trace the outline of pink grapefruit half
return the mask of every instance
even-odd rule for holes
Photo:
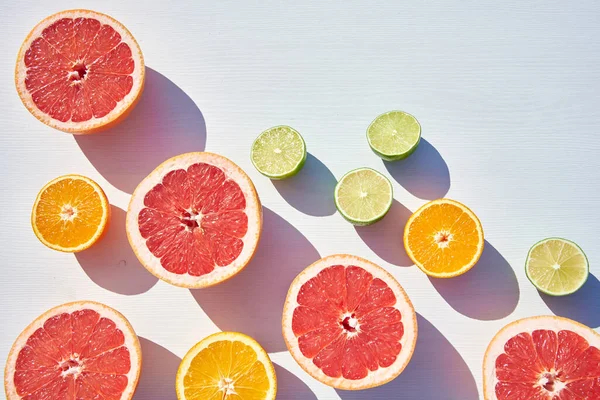
[[[417,339],[417,325],[415,311],[406,293],[397,281],[382,268],[364,259],[349,255],[334,255],[319,260],[300,273],[291,284],[285,303],[282,323],[285,342],[293,357],[305,371],[318,380],[332,387],[349,390],[357,390],[381,385],[392,380],[402,372],[412,357]]]
[[[139,99],[144,85],[145,70],[143,57],[139,46],[130,32],[120,23],[111,17],[94,11],[77,9],[64,11],[49,16],[36,25],[22,44],[17,59],[15,71],[15,82],[18,93],[23,103],[33,116],[49,126],[70,133],[90,133],[105,129],[118,123],[132,110]]]
[[[502,328],[493,338],[486,351],[483,366],[484,400],[589,400],[600,399],[600,334],[584,325],[566,318],[551,316],[540,316],[517,320]]]
[[[155,276],[174,285],[190,288],[198,288],[214,285],[235,275],[246,266],[256,251],[262,227],[262,207],[252,181],[236,164],[222,156],[205,152],[197,152],[176,156],[164,162],[142,181],[133,193],[128,210],[126,224],[129,242],[141,263]]]
[[[87,301],[81,301],[66,304],[53,308],[36,319],[18,336],[10,351],[5,369],[5,391],[7,400],[86,399],[100,399],[127,400],[132,398],[137,385],[140,373],[142,356],[138,339],[129,322],[117,311],[103,304]]]

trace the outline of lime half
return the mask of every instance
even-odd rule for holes
[[[526,274],[529,279],[537,289],[549,295],[556,296],[563,296],[573,293],[583,286],[588,277],[589,271],[589,267],[587,258],[582,249],[575,243],[565,239],[559,238],[548,238],[537,243],[531,248],[527,257],[526,266]]]
[[[336,207],[345,219],[355,225],[370,225],[382,219],[389,210],[392,204],[393,198],[393,192],[391,183],[384,175],[370,168],[361,168],[349,172],[339,181],[335,188],[334,196]]]
[[[290,177],[296,174],[302,169],[307,157],[306,145],[301,135],[295,130],[288,126],[276,126],[261,133],[254,142],[251,149],[251,161],[260,173],[272,179],[282,179]]]
[[[419,123],[415,117],[403,111],[390,111],[379,116],[371,123],[367,130],[367,139],[372,150],[383,159],[387,161],[395,161],[403,159],[407,157],[415,151],[419,143],[421,135],[421,128]]]

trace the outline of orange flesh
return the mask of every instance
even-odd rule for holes
[[[478,222],[457,205],[445,203],[431,205],[413,220],[408,235],[408,245],[415,260],[427,270],[433,273],[450,273],[459,271],[472,262],[479,251],[480,240],[478,230]]]
[[[230,400],[265,400],[271,387],[264,364],[257,359],[256,352],[249,346],[239,341],[221,341],[210,344],[207,348],[202,350],[194,357],[184,378],[185,400]]]
[[[35,210],[34,224],[42,238],[52,244],[64,248],[74,248],[91,241],[105,217],[105,211],[102,206],[102,200],[99,193],[90,184],[83,180],[67,178],[59,181],[48,187],[41,193],[40,198]]]

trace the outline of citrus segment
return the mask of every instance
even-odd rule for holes
[[[295,130],[288,126],[278,126],[269,129],[261,133],[252,145],[251,152],[251,161],[259,172],[272,179],[282,179],[290,177],[298,173],[303,167],[307,157],[306,145],[301,135]]]
[[[122,24],[106,15],[86,10],[68,10],[50,16],[39,23],[31,32],[24,42],[18,55],[15,77],[17,90],[24,104],[34,116],[52,127],[68,132],[92,132],[106,127],[118,121],[132,109],[141,94],[144,80],[144,63],[140,49],[134,38]]]
[[[256,248],[262,225],[262,209],[252,182],[246,174],[233,163],[224,157],[208,153],[188,153],[166,161],[142,181],[132,196],[127,217],[127,230],[130,244],[143,265],[156,276],[172,284],[187,287],[201,287],[213,285],[236,274],[248,263]]]
[[[412,154],[416,149],[420,141],[421,133],[421,128],[419,123],[414,116],[402,111],[390,111],[379,116],[371,123],[367,130],[367,139],[372,150],[383,159],[387,161],[395,161],[403,159]]]
[[[336,207],[345,219],[356,225],[370,225],[382,219],[390,209],[393,201],[393,191],[391,183],[384,175],[370,168],[361,168],[349,172],[343,176],[336,186],[334,196]]]
[[[600,398],[600,335],[588,327],[568,319],[554,316],[543,316],[522,319],[507,325],[494,337],[487,350],[484,361],[484,396],[486,400],[561,400],[594,399]]]
[[[547,294],[558,296],[572,294],[584,285],[589,274],[589,267],[587,258],[581,248],[574,243],[565,239],[557,238],[549,238],[535,244],[530,250],[527,258],[526,267],[526,273],[530,281],[541,291]]]
[[[267,354],[255,340],[243,334],[231,332],[222,332],[207,337],[192,348],[183,359],[177,372],[176,383],[177,396],[179,400],[202,400],[206,399],[225,400],[268,400],[275,399],[277,384],[273,366]]]
[[[38,194],[32,210],[31,223],[35,234],[42,243],[53,249],[68,252],[77,252],[87,249],[97,241],[103,234],[107,225],[109,216],[109,205],[106,196],[98,184],[86,177],[78,175],[66,175],[57,178],[45,185]]]
[[[461,203],[448,199],[439,199],[426,204],[416,211],[409,219],[405,227],[404,236],[404,245],[408,255],[415,264],[428,275],[435,277],[447,278],[463,274],[475,265],[482,253],[484,244],[483,230],[479,220],[471,210]]]
[[[355,390],[381,385],[395,378],[407,365],[413,353],[417,336],[416,315],[408,297],[396,280],[383,269],[363,259],[347,255],[337,255],[325,258],[308,267],[292,283],[285,302],[283,318],[283,332],[286,343],[292,355],[302,368],[321,382],[337,388]]]
[[[90,399],[94,398],[115,399],[131,399],[135,390],[141,369],[141,353],[138,339],[127,320],[116,311],[100,303],[88,302],[77,302],[62,305],[52,309],[41,316],[22,332],[15,342],[9,355],[5,370],[5,389],[8,400],[27,399]]]

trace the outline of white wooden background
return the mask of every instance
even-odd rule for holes
[[[553,313],[568,316],[597,329],[600,325],[600,215],[598,210],[600,190],[600,78],[599,3],[593,0],[563,1],[339,1],[55,0],[1,1],[0,48],[0,169],[2,176],[0,211],[2,255],[0,285],[0,359],[4,360],[13,340],[29,322],[51,306],[78,299],[96,299],[117,308],[129,318],[141,339],[145,364],[136,399],[173,400],[174,373],[182,356],[195,342],[218,330],[237,330],[254,336],[271,353],[280,383],[279,399],[422,399],[473,400],[481,398],[481,364],[484,351],[493,334],[509,321],[526,316]],[[189,291],[158,282],[135,260],[124,231],[125,210],[135,185],[160,162],[179,153],[204,149],[226,155],[245,169],[254,180],[264,205],[265,229],[257,256],[247,270],[226,284],[202,291]],[[377,262],[393,274],[405,288],[418,311],[419,339],[414,359],[400,378],[382,388],[361,392],[334,391],[303,373],[285,349],[280,330],[280,314],[285,293],[294,276],[318,257],[341,252],[353,253]],[[13,86],[14,57],[29,30],[43,17],[63,9],[84,7],[107,13],[124,23],[139,40],[148,67],[146,90],[135,112],[119,127],[98,136],[77,138],[45,127],[24,110]],[[476,268],[464,276],[446,281],[430,280],[408,260],[402,248],[401,233],[409,213],[428,200],[447,195],[468,205],[481,217],[487,239],[484,255]],[[48,180],[68,172],[90,175],[105,189],[112,205],[113,221],[107,237],[94,248],[75,256],[51,251],[37,241],[29,225],[30,210],[37,192]],[[585,287],[573,297],[552,299],[539,294],[526,279],[523,266],[527,250],[536,240],[555,235],[573,239],[587,252],[593,273]],[[337,178],[360,165],[375,168],[393,179],[396,201],[386,219],[372,227],[355,229],[336,214],[331,195]],[[289,181],[273,183],[256,172],[249,161],[249,147],[259,132],[276,124],[290,124],[305,136],[310,156],[302,173]],[[386,165],[369,150],[364,131],[375,115],[393,109],[407,110],[421,120],[424,141],[408,161]]]

